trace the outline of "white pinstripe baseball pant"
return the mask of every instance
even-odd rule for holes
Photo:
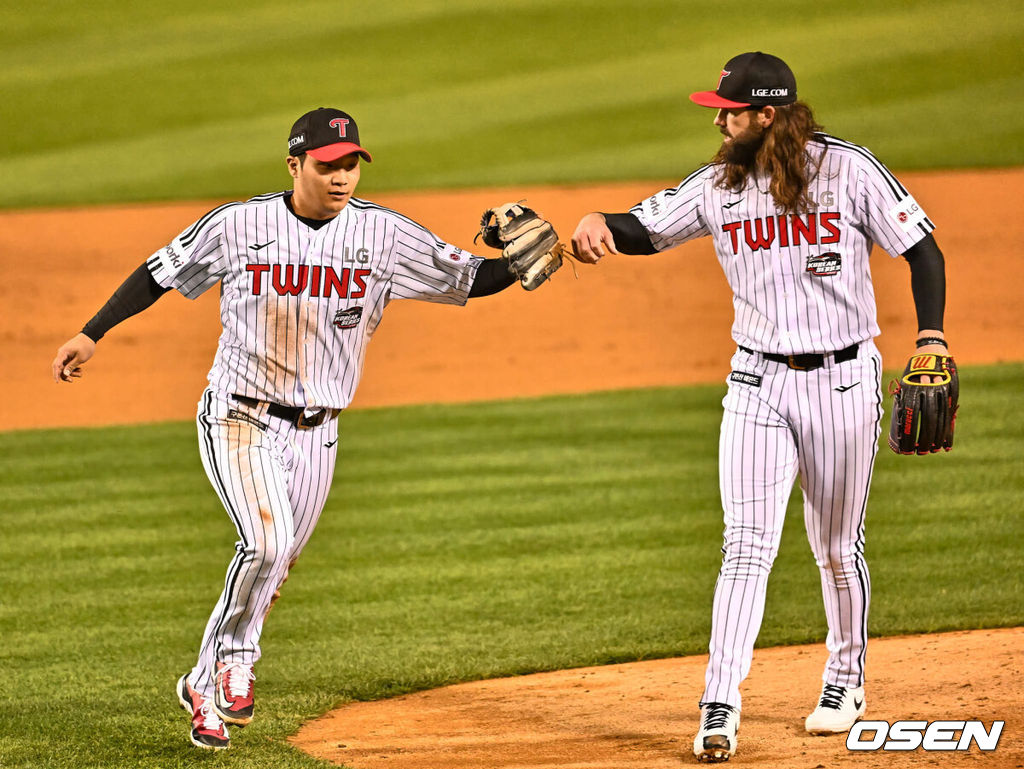
[[[189,679],[196,690],[205,696],[212,696],[216,661],[254,664],[259,658],[261,629],[277,592],[311,536],[326,501],[335,468],[339,420],[331,418],[318,427],[300,430],[289,421],[266,414],[266,403],[252,409],[208,388],[200,401],[197,416],[200,453],[206,473],[238,532],[235,555],[228,566],[224,589],[207,623],[197,663]]]
[[[763,619],[767,580],[779,547],[787,503],[798,471],[803,491],[805,528],[820,574],[828,629],[828,660],[823,676],[825,683],[854,688],[863,684],[871,583],[864,557],[864,517],[881,423],[881,358],[873,342],[862,343],[855,359],[838,364],[829,359],[821,369],[798,371],[739,349],[732,359],[732,371],[750,375],[743,382],[730,375],[720,435],[720,482],[725,528],[722,565],[714,592],[709,662],[702,702],[721,702],[740,708],[739,686],[750,670],[754,645]]]

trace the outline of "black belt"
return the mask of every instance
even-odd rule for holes
[[[293,423],[300,429],[306,429],[316,427],[339,413],[335,409],[325,408],[307,416],[303,407],[291,407],[267,401],[267,414]],[[254,398],[233,394],[233,399],[251,408],[258,408],[264,403]]]
[[[836,363],[840,363],[857,358],[859,344],[855,344],[841,350],[823,354],[816,353],[792,355],[783,355],[771,353],[757,353],[753,350],[740,345],[739,349],[749,354],[760,354],[766,359],[771,361],[785,364],[790,368],[796,370],[813,370],[823,366],[827,356],[833,356]]]

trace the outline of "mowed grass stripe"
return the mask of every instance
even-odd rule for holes
[[[626,391],[488,403],[355,411],[344,414],[339,469],[325,516],[268,622],[258,683],[260,719],[237,736],[234,755],[203,757],[212,766],[230,765],[243,750],[252,765],[303,767],[319,765],[283,745],[301,721],[343,701],[371,699],[467,680],[580,665],[699,653],[706,649],[711,597],[720,559],[721,527],[716,471],[721,386]],[[202,473],[190,422],[135,427],[0,433],[0,491],[6,534],[0,542],[0,633],[4,675],[0,680],[0,756],[5,767],[77,767],[188,767],[196,760],[171,688],[189,665],[233,551],[234,532]],[[1024,364],[964,369],[962,413],[955,452],[924,458],[879,454],[869,511],[867,552],[873,579],[872,635],[1022,624],[1024,478],[1018,460],[1024,427],[1013,415]],[[822,641],[825,632],[818,577],[804,536],[799,491],[791,501],[782,547],[771,581],[761,645]]]
[[[281,162],[287,128],[298,114],[315,105],[338,103],[354,113],[377,159],[362,185],[367,190],[679,176],[709,157],[716,143],[708,112],[688,104],[686,92],[712,85],[719,65],[734,51],[764,48],[785,55],[799,74],[800,90],[833,131],[871,146],[895,169],[973,165],[1016,165],[1024,161],[1023,97],[1014,86],[1024,74],[1018,43],[1024,30],[1024,9],[1006,0],[980,6],[962,0],[894,5],[880,0],[835,8],[795,1],[769,5],[742,2],[733,9],[744,25],[722,25],[718,3],[663,0],[622,10],[621,4],[520,0],[500,7],[472,0],[441,4],[421,0],[390,3],[249,3],[244,10],[215,3],[168,7],[114,1],[82,13],[41,3],[20,10],[0,39],[0,79],[6,92],[0,167],[8,183],[0,194],[0,207],[53,204],[55,176],[89,181],[73,185],[75,202],[240,197],[288,185]],[[972,114],[980,100],[989,105],[983,121],[950,121],[947,114]],[[317,19],[315,26],[294,23],[298,18]]]

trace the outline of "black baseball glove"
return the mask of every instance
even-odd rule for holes
[[[525,290],[532,290],[538,287],[561,266],[563,245],[558,242],[558,237],[552,225],[531,209],[518,203],[508,203],[483,212],[478,237],[482,237],[485,244],[502,250],[502,256],[509,260],[509,269],[520,281]]]
[[[957,369],[952,357],[931,354],[915,355],[909,361],[899,382],[894,381],[889,389],[894,398],[888,442],[893,451],[900,454],[925,454],[951,450],[953,444],[954,426],[958,405],[959,387]],[[926,384],[920,380],[925,376],[931,376],[931,382]]]

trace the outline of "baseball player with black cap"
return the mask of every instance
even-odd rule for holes
[[[879,332],[868,258],[874,243],[908,260],[919,328],[918,353],[947,354],[943,325],[945,293],[944,260],[931,233],[935,227],[898,179],[867,149],[824,133],[806,103],[798,101],[796,79],[785,61],[760,51],[734,56],[722,69],[715,90],[691,94],[693,102],[717,110],[714,122],[724,137],[716,156],[675,187],[658,192],[622,214],[590,213],[580,221],[572,241],[578,259],[593,262],[610,253],[654,253],[708,235],[732,290],[735,318],[731,333],[738,347],[732,358],[720,436],[720,484],[725,526],[722,564],[714,594],[709,660],[693,754],[703,762],[727,761],[735,751],[741,708],[740,684],[749,672],[754,644],[762,622],[767,579],[777,551],[790,492],[799,473],[807,535],[820,573],[828,632],[822,692],[804,727],[812,734],[844,733],[865,713],[864,675],[870,583],[864,556],[864,518],[882,417],[881,360],[873,339]]]
[[[195,666],[177,682],[178,701],[191,715],[191,741],[200,748],[221,749],[229,746],[228,724],[245,726],[254,713],[253,667],[260,657],[260,640],[266,615],[316,525],[329,492],[337,453],[339,414],[352,400],[362,369],[366,347],[392,299],[413,299],[461,305],[469,298],[496,293],[515,282],[507,258],[482,259],[445,242],[420,225],[390,209],[353,197],[364,161],[371,162],[371,154],[361,146],[356,121],[341,110],[320,108],[298,118],[289,134],[287,164],[294,188],[223,205],[205,214],[142,264],[79,333],[60,348],[52,365],[56,382],[72,382],[104,334],[118,323],[148,307],[171,288],[192,299],[220,283],[222,335],[197,414],[200,452],[206,472],[239,536],[220,597],[208,621]]]

